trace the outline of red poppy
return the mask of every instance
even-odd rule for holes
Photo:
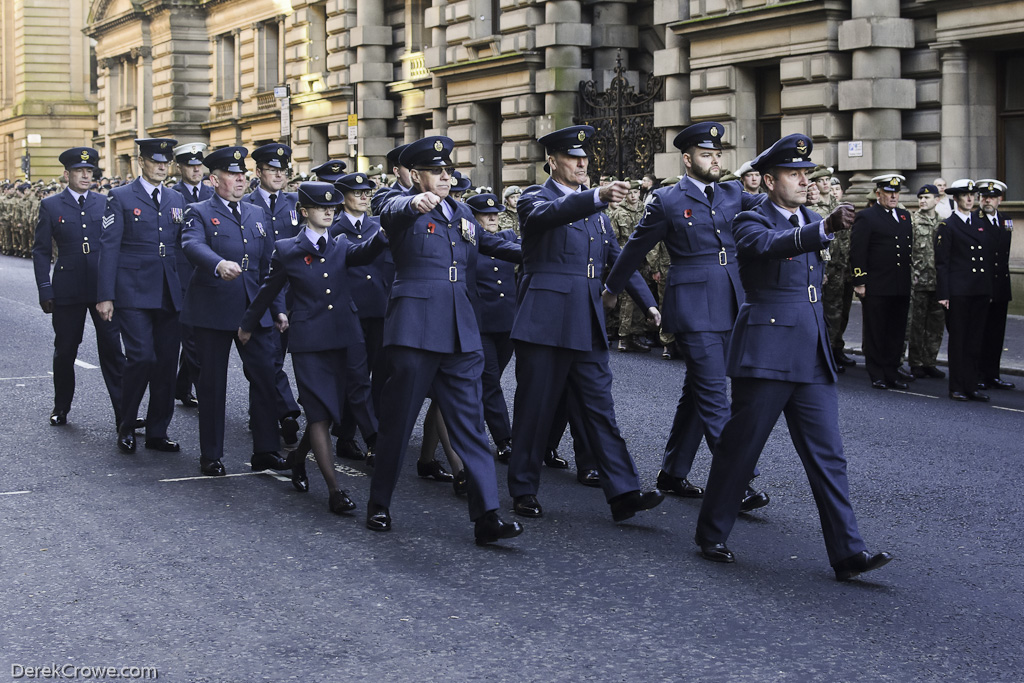
[[[314,258],[310,255],[305,255],[304,260],[307,266],[312,264]]]
[[[693,214],[691,209],[686,209],[684,212],[684,217],[687,218],[691,218]]]
[[[220,223],[219,219],[218,219],[215,217],[211,219],[211,223],[215,226],[218,226]]]
[[[907,219],[908,218],[904,215],[902,215],[900,216],[901,220],[906,221]]]
[[[139,208],[135,208],[133,211],[134,215],[137,216],[141,215],[141,209]]]
[[[433,223],[428,223],[427,225],[428,231],[432,234],[434,234],[436,227],[437,226]]]

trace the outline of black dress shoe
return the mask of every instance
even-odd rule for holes
[[[134,430],[145,429],[146,425],[146,420],[143,418],[136,418],[133,423],[132,428]]]
[[[836,367],[837,374],[845,374],[846,368],[843,364],[837,362]]]
[[[764,492],[759,492],[748,486],[745,491],[740,507],[740,512],[749,512],[755,509],[767,506],[770,502],[770,498],[768,494]]]
[[[880,379],[878,380],[873,380],[871,386],[874,388],[884,390],[888,389],[889,385],[886,381]]]
[[[125,453],[135,453],[136,449],[136,442],[134,433],[130,432],[126,434],[118,434],[117,445],[120,450]]]
[[[538,518],[543,516],[542,509],[535,495],[521,495],[514,498],[513,512],[520,516]]]
[[[596,469],[584,469],[577,472],[577,481],[582,485],[590,487],[600,487],[600,475]]]
[[[504,522],[498,515],[496,511],[492,510],[487,512],[475,522],[474,534],[476,544],[482,546],[499,540],[512,538],[519,535],[524,531],[523,527],[518,521]]]
[[[308,476],[306,470],[306,455],[293,451],[287,458],[286,463],[291,470],[291,481],[294,488],[300,492],[309,492],[309,486]]]
[[[704,541],[700,536],[695,536],[695,542],[699,545],[701,552],[701,556],[705,559],[715,562],[724,563],[731,563],[735,562],[735,556],[727,547],[724,543],[712,543]]]
[[[955,401],[964,402],[969,400],[968,396],[962,392],[957,391],[953,391],[949,393],[949,398]]]
[[[999,378],[991,378],[987,380],[988,388],[999,389],[1015,389],[1015,384],[1011,382],[1003,380]]]
[[[630,348],[635,351],[642,353],[646,353],[650,351],[650,345],[645,342],[640,336],[632,336],[629,341]]]
[[[554,449],[549,449],[545,452],[544,459],[544,464],[550,468],[559,469],[568,469],[569,465],[568,461],[557,454],[559,453]]]
[[[177,396],[176,399],[180,401],[183,407],[191,408],[198,406],[198,402],[194,394],[193,395],[191,392],[184,396]]]
[[[847,366],[854,366],[857,364],[856,360],[848,355],[843,351],[840,351],[834,354],[836,361],[841,364]]]
[[[290,446],[296,444],[298,440],[299,424],[295,417],[289,416],[280,419],[280,434],[285,444]]]
[[[505,464],[509,462],[512,453],[511,442],[510,440],[504,440],[496,445],[496,458],[498,462]]]
[[[374,466],[375,459],[375,455],[374,448],[368,448],[366,455],[365,462],[367,466],[372,467]]]
[[[652,509],[660,504],[664,499],[664,494],[657,490],[647,492],[633,491],[615,497],[609,502],[613,519],[617,522],[623,521],[634,516],[636,512]]]
[[[49,419],[50,426],[61,426],[67,424],[67,411],[54,409],[51,413]]]
[[[454,494],[460,496],[468,494],[468,477],[467,470],[464,468],[454,475],[453,486]]]
[[[220,460],[212,461],[201,461],[200,464],[201,474],[208,476],[226,476],[226,471],[224,466]]]
[[[893,556],[887,552],[883,552],[871,555],[865,550],[838,563],[833,566],[837,581],[848,581],[865,572],[880,568],[892,560]]]
[[[254,453],[251,458],[250,464],[253,471],[261,471],[269,469],[280,471],[289,470],[290,468],[286,460],[281,458],[277,452],[261,452],[259,453]]]
[[[905,382],[898,380],[894,380],[886,382],[886,387],[901,390],[905,390],[909,389],[909,385]]]
[[[699,498],[703,496],[704,492],[703,488],[696,486],[689,482],[687,478],[683,478],[675,477],[663,471],[660,471],[657,478],[657,488],[664,492],[684,497]]]
[[[990,402],[990,397],[986,394],[982,393],[979,391],[975,391],[971,392],[967,392],[967,397],[969,400],[981,402]]]
[[[357,461],[365,461],[366,455],[358,445],[354,439],[344,440],[338,439],[336,446],[336,456],[341,459],[345,459]]]
[[[448,472],[439,461],[435,459],[427,463],[417,462],[417,475],[423,478],[431,478],[437,481],[444,482],[450,482],[454,481],[453,475]]]
[[[151,450],[157,450],[163,452],[180,452],[180,443],[164,438],[146,438],[144,444],[145,448]]]
[[[922,366],[911,366],[910,371],[914,378],[921,379],[926,378],[929,376],[925,370]]]
[[[946,377],[946,373],[934,366],[923,366],[924,373],[931,378],[941,379]]]
[[[900,365],[897,369],[897,374],[902,378],[908,381],[914,381],[914,375],[912,372],[905,369]]]
[[[329,493],[329,510],[335,514],[340,514],[354,510],[357,506],[350,498],[344,490],[336,490]]]
[[[976,390],[984,390],[988,389],[988,385],[983,381],[979,381],[976,385]]]
[[[375,531],[390,531],[392,527],[392,522],[388,508],[368,502],[366,524],[367,529]]]

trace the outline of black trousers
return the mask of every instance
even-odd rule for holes
[[[867,370],[872,381],[894,382],[900,380],[897,370],[901,364],[910,300],[910,296],[872,296],[870,290],[863,300],[863,345]]]
[[[946,314],[946,324],[948,336],[947,350],[949,363],[949,391],[965,393],[975,391],[980,378],[979,367],[983,332],[986,324],[989,296],[951,296]]]
[[[126,357],[122,354],[118,318],[105,322],[100,317],[93,304],[79,303],[66,305],[55,305],[52,315],[52,325],[55,332],[53,362],[54,410],[70,411],[75,389],[75,362],[84,333],[85,322],[87,315],[91,317],[96,331],[97,347],[100,367],[114,410],[116,424],[120,423],[121,397],[121,386]]]
[[[1008,301],[990,301],[988,308],[980,352],[980,364],[979,371],[981,380],[985,381],[1000,378],[1000,366],[1006,327],[1006,322],[1008,310]]]

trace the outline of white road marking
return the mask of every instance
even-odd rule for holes
[[[1011,408],[1007,407],[997,406],[992,406],[993,408],[1003,410],[1024,413],[1024,410]]]
[[[0,492],[0,496],[14,495],[18,495],[32,493],[28,490],[20,490],[22,491]]]
[[[902,390],[891,390],[895,393],[899,393],[901,394],[929,398],[936,399],[939,397],[925,394]]]
[[[50,379],[50,374],[40,376],[35,376],[13,377],[6,377],[0,378],[0,381],[18,381],[23,380],[46,379]]]
[[[90,364],[79,359],[76,359],[74,364],[85,369],[96,369],[100,366]]]

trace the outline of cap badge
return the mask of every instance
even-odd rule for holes
[[[578,132],[577,137],[580,142],[582,142],[586,140],[586,133],[582,130]]]
[[[191,152],[191,153],[196,154],[200,153],[199,152],[199,150],[198,145],[192,145]]]
[[[434,146],[435,151],[440,152],[443,150],[443,145],[441,141],[435,141]]]
[[[233,155],[233,157],[235,160],[239,160],[241,159],[241,155],[239,151],[235,151]]]
[[[357,175],[355,179],[355,182],[358,183],[363,183],[364,180],[362,176],[361,175]]]
[[[278,156],[283,156],[284,153],[283,148],[278,148],[276,153],[277,153]]]
[[[332,172],[336,173],[340,172],[340,165],[336,164],[331,167]]]
[[[988,185],[988,189],[989,191],[993,191],[995,190],[995,186],[994,183],[989,183]],[[82,157],[85,158],[85,156]]]
[[[716,126],[712,126],[710,129],[710,134],[712,137],[716,137],[720,134]]]
[[[324,196],[326,201],[331,201],[332,199],[332,194],[330,191],[326,191]]]
[[[161,142],[160,144],[160,148],[165,150],[168,145],[166,142]]]
[[[80,156],[83,161],[88,161],[89,159],[89,152],[87,151],[83,151]]]
[[[494,206],[495,204],[494,200],[489,198],[488,200],[487,198],[487,205],[490,206]]]
[[[795,147],[796,151],[801,155],[806,155],[808,151],[807,142],[802,139],[797,139]]]

